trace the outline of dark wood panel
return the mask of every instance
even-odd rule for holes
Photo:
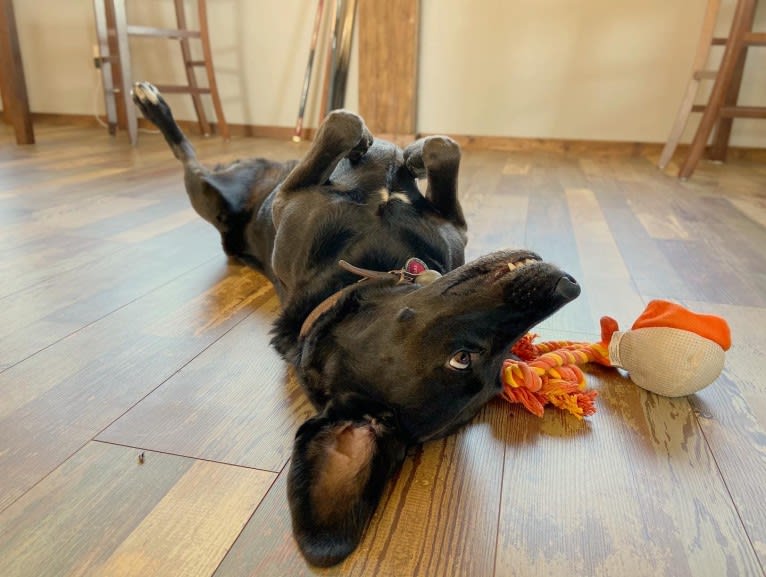
[[[269,331],[279,304],[269,285],[263,285],[269,296],[262,306],[195,359],[101,434],[98,439],[133,446],[210,460],[280,472],[290,455],[294,434],[300,424],[314,413],[295,380],[287,377],[286,365],[269,345]]]
[[[0,507],[7,506],[132,406],[176,372],[269,297],[268,291],[258,292],[257,287],[264,285],[266,279],[241,267],[227,267],[221,256],[161,287],[0,374],[0,390],[5,391],[0,411],[0,436],[8,448],[0,454],[0,468],[8,472],[0,478]]]
[[[162,238],[152,240],[119,252],[85,267],[79,267],[39,283],[28,289],[0,299],[0,304],[13,318],[0,328],[0,371],[33,354],[122,307],[218,255],[215,234],[209,234],[208,227],[203,227],[197,218],[194,223]]]

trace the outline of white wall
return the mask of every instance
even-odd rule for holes
[[[661,142],[665,139],[683,93],[695,51],[706,0],[422,0],[422,11],[418,121],[418,131],[478,135]],[[207,0],[218,82],[229,122],[289,127],[295,122],[316,0]],[[31,107],[34,112],[86,114],[104,110],[91,61],[95,34],[90,0],[15,0],[15,5]],[[179,48],[171,41],[133,38],[132,42],[134,77],[162,83],[182,82],[183,76]],[[766,105],[766,48],[753,48],[749,60],[740,101],[745,104]],[[132,23],[167,26],[173,24],[172,0],[129,0],[129,18]],[[734,145],[766,147],[766,121],[736,120],[732,141]],[[187,96],[173,95],[171,102],[179,118],[193,119],[193,110]],[[353,109],[358,101],[356,58],[352,58],[347,105]],[[723,9],[719,34],[726,34],[735,0],[728,0]],[[755,29],[766,30],[766,9],[761,5]],[[308,125],[316,125],[316,96],[307,116]]]

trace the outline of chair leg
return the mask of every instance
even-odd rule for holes
[[[216,114],[217,128],[224,140],[230,140],[229,129],[224,114],[219,92],[217,86],[212,57],[212,50],[210,44],[210,38],[208,28],[206,3],[205,0],[198,0],[198,8],[200,32],[205,64],[210,92]]]
[[[731,132],[733,123],[733,118],[721,118],[716,126],[709,154],[709,158],[722,162],[726,160]],[[735,66],[730,85],[724,101],[724,106],[736,106],[738,100],[746,62],[748,47],[744,46]],[[746,27],[745,31],[752,31],[755,15],[755,1],[750,9],[745,15],[743,23]]]
[[[112,71],[112,61],[111,54],[109,49],[107,20],[104,0],[93,0],[93,4],[98,41],[100,62],[100,67],[102,78],[102,83],[109,135],[115,135],[117,127],[117,118],[114,85]]]
[[[703,70],[708,60],[716,23],[720,7],[721,0],[709,0],[707,6],[702,28],[693,65],[692,75],[687,86],[687,92],[677,114],[676,119],[658,163],[659,168],[664,170],[672,158],[685,128],[693,106],[700,80],[697,73]]]
[[[679,173],[679,178],[688,179],[693,173],[706,148],[709,137],[715,124],[719,118],[719,114],[734,73],[735,66],[743,50],[743,38],[748,15],[755,5],[755,0],[739,0],[736,7],[732,26],[718,73],[707,105],[690,148],[689,153]]]
[[[661,170],[665,169],[671,160],[686,127],[694,102],[699,84],[699,80],[693,78],[688,82],[686,95],[678,111],[675,121],[659,159],[658,166]]]
[[[125,0],[113,0],[115,17],[115,31],[117,39],[122,76],[122,81],[121,92],[125,106],[127,125],[130,141],[133,146],[137,145],[138,139],[138,131],[136,109],[132,102],[131,93],[132,75],[130,54],[128,38]]]
[[[209,136],[211,132],[209,124],[207,120],[198,85],[192,62],[190,43],[188,37],[181,37],[180,44],[188,84],[191,89],[191,95],[201,132],[204,136]],[[188,30],[185,12],[185,4],[184,0],[174,0],[175,6],[177,25],[179,30]]]

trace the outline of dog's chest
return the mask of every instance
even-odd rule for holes
[[[319,271],[330,268],[335,270],[338,261],[342,259],[357,265],[385,270],[401,267],[410,256],[421,256],[427,246],[426,252],[434,257],[432,261],[441,262],[446,243],[441,237],[439,224],[423,208],[424,198],[417,192],[379,186],[368,190],[356,189],[315,191],[294,198],[284,211],[277,231],[272,261],[274,271],[287,289],[301,285]]]

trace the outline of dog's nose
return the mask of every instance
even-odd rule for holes
[[[564,275],[559,279],[555,288],[555,294],[569,301],[570,301],[578,297],[581,291],[581,287],[573,277],[569,275]]]

